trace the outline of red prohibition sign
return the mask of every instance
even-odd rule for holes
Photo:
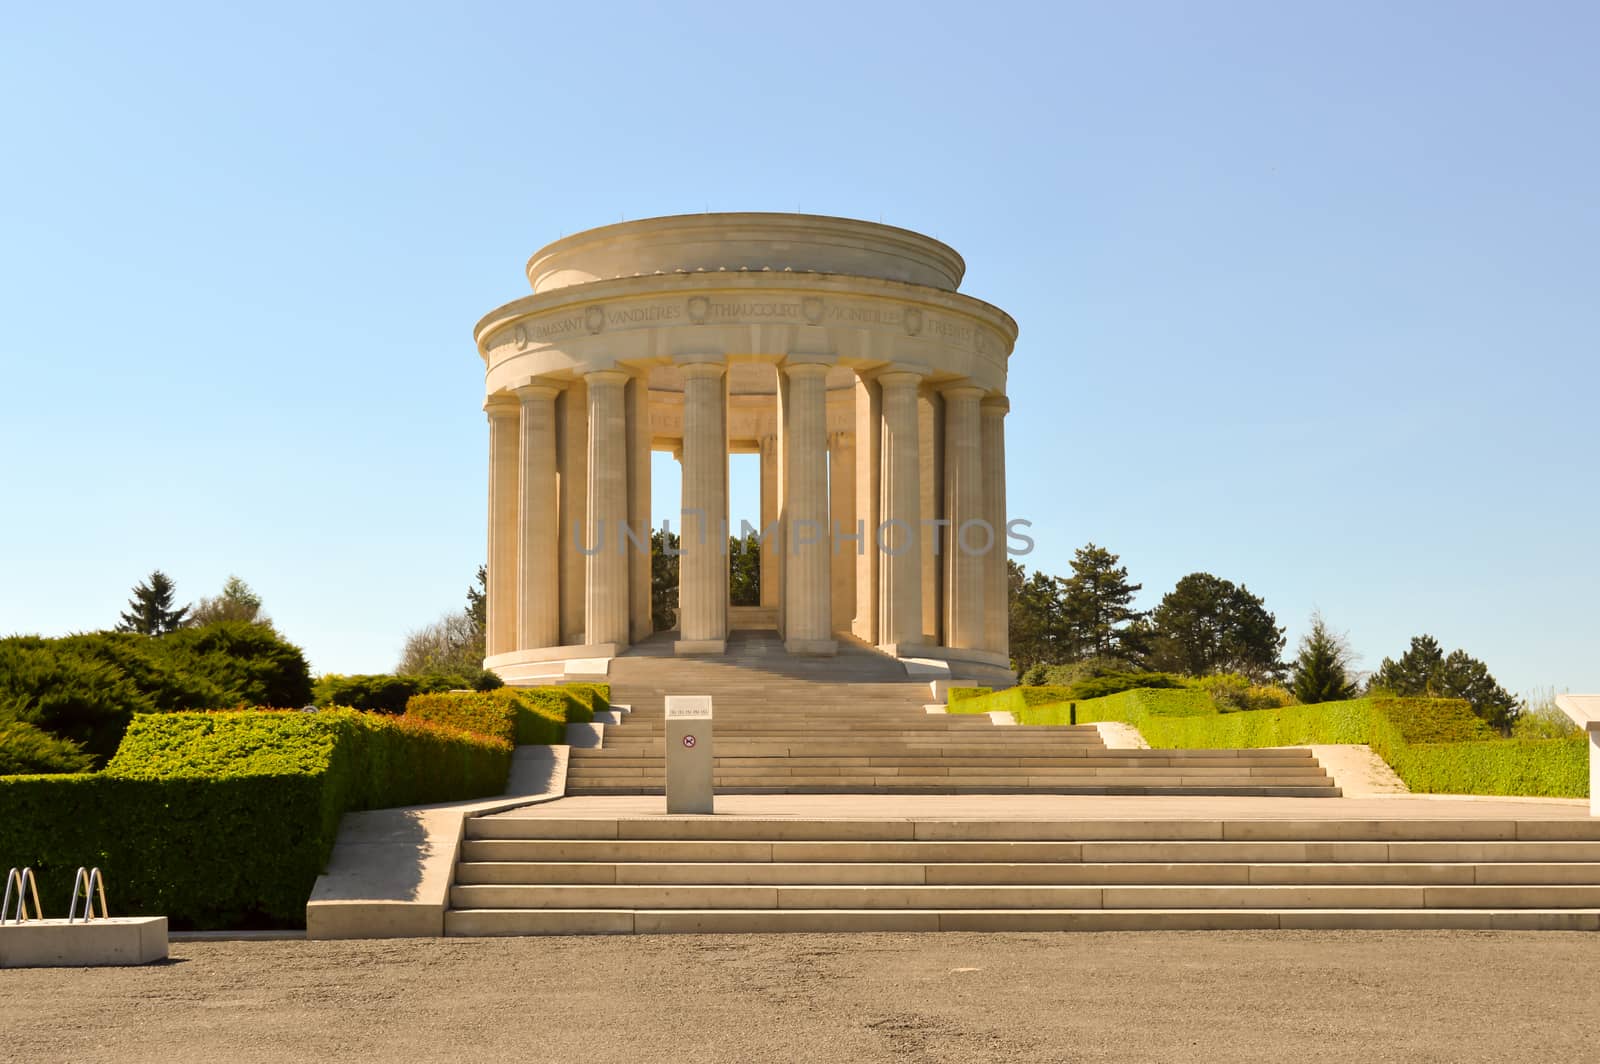
[[[692,735],[685,735],[682,741],[684,747],[689,748],[693,748],[696,744],[696,737]]]

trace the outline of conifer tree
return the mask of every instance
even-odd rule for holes
[[[1352,656],[1343,637],[1330,631],[1320,613],[1314,611],[1311,621],[1311,630],[1302,638],[1293,670],[1292,690],[1299,702],[1308,704],[1349,699],[1356,696],[1356,686],[1348,674]]]
[[[190,607],[173,608],[175,585],[161,570],[155,570],[146,581],[135,586],[128,611],[122,612],[117,630],[154,636],[167,633],[183,626]]]
[[[1061,581],[1061,611],[1074,659],[1132,658],[1127,629],[1144,615],[1131,608],[1132,597],[1143,585],[1128,583],[1128,568],[1117,565],[1120,557],[1092,543],[1076,551],[1071,563],[1073,575]]]

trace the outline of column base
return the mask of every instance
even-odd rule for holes
[[[809,656],[833,656],[837,655],[838,643],[833,639],[787,639],[785,643],[785,650],[791,654]]]
[[[726,651],[726,639],[688,640],[681,639],[674,642],[674,653],[679,656],[694,655],[723,655]]]

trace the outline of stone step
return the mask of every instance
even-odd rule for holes
[[[627,885],[581,884],[573,885],[456,885],[450,890],[451,907],[458,909],[839,909],[1261,909],[1431,909],[1435,908],[1512,909],[1600,908],[1600,885],[1262,885],[1244,884],[1198,885],[1095,884],[1087,885],[743,885],[667,884]]]
[[[620,885],[1132,885],[1396,885],[1400,886],[1545,885],[1600,886],[1600,862],[1544,863],[1268,863],[1264,862],[1162,863],[1145,862],[949,863],[610,862],[489,861],[460,863],[455,883],[461,885],[615,884]]]
[[[1313,929],[1600,930],[1600,909],[1417,909],[1333,910],[1281,908],[1274,909],[956,910],[829,909],[825,910],[532,910],[518,909],[452,910],[445,913],[445,934],[454,936],[570,934],[990,931],[1077,931]]]
[[[1133,782],[1105,782],[1101,784],[1034,778],[1014,778],[990,782],[945,780],[940,782],[884,776],[870,779],[831,779],[827,781],[806,781],[802,779],[763,778],[753,782],[717,782],[719,794],[903,794],[960,795],[1045,794],[1078,795],[1164,795],[1168,797],[1335,798],[1342,794],[1338,787],[1260,782],[1241,784],[1175,779],[1157,784],[1137,784]],[[585,795],[662,795],[665,787],[636,779],[595,779],[570,781],[566,785],[566,793],[578,797]]]
[[[1082,863],[1212,864],[1238,862],[1253,864],[1320,863],[1476,864],[1600,864],[1600,842],[1417,842],[1353,841],[1343,842],[1047,841],[1005,842],[790,840],[775,841],[646,839],[506,838],[469,838],[462,843],[463,862],[726,863],[730,862],[813,863],[1015,864]]]
[[[1254,759],[1165,757],[1154,751],[1109,751],[1104,754],[1088,754],[1070,757],[1013,755],[993,758],[965,757],[956,755],[891,757],[887,756],[789,757],[781,760],[791,768],[832,768],[855,767],[906,768],[968,768],[1093,767],[1124,768],[1182,766],[1187,769],[1236,767],[1241,770],[1284,769],[1323,771],[1314,760],[1307,758],[1260,758]],[[592,767],[661,768],[663,758],[624,756],[595,748],[576,748],[570,752],[569,769],[588,769]],[[716,768],[768,767],[774,759],[740,756],[716,756],[713,760]],[[1144,753],[1156,756],[1126,757],[1127,753]]]

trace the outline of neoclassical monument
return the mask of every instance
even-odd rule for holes
[[[1004,311],[957,291],[965,265],[955,250],[927,236],[881,224],[800,214],[728,213],[655,218],[602,227],[561,239],[536,253],[526,267],[533,294],[495,309],[476,325],[490,431],[487,666],[514,680],[541,661],[608,656],[651,634],[650,451],[669,450],[681,461],[682,501],[678,653],[721,654],[731,628],[776,628],[791,654],[834,654],[839,638],[856,638],[903,658],[944,660],[957,675],[995,676],[1008,666],[1004,428],[1007,365],[1018,327]],[[760,453],[763,529],[760,607],[730,608],[726,530],[728,453]]]

